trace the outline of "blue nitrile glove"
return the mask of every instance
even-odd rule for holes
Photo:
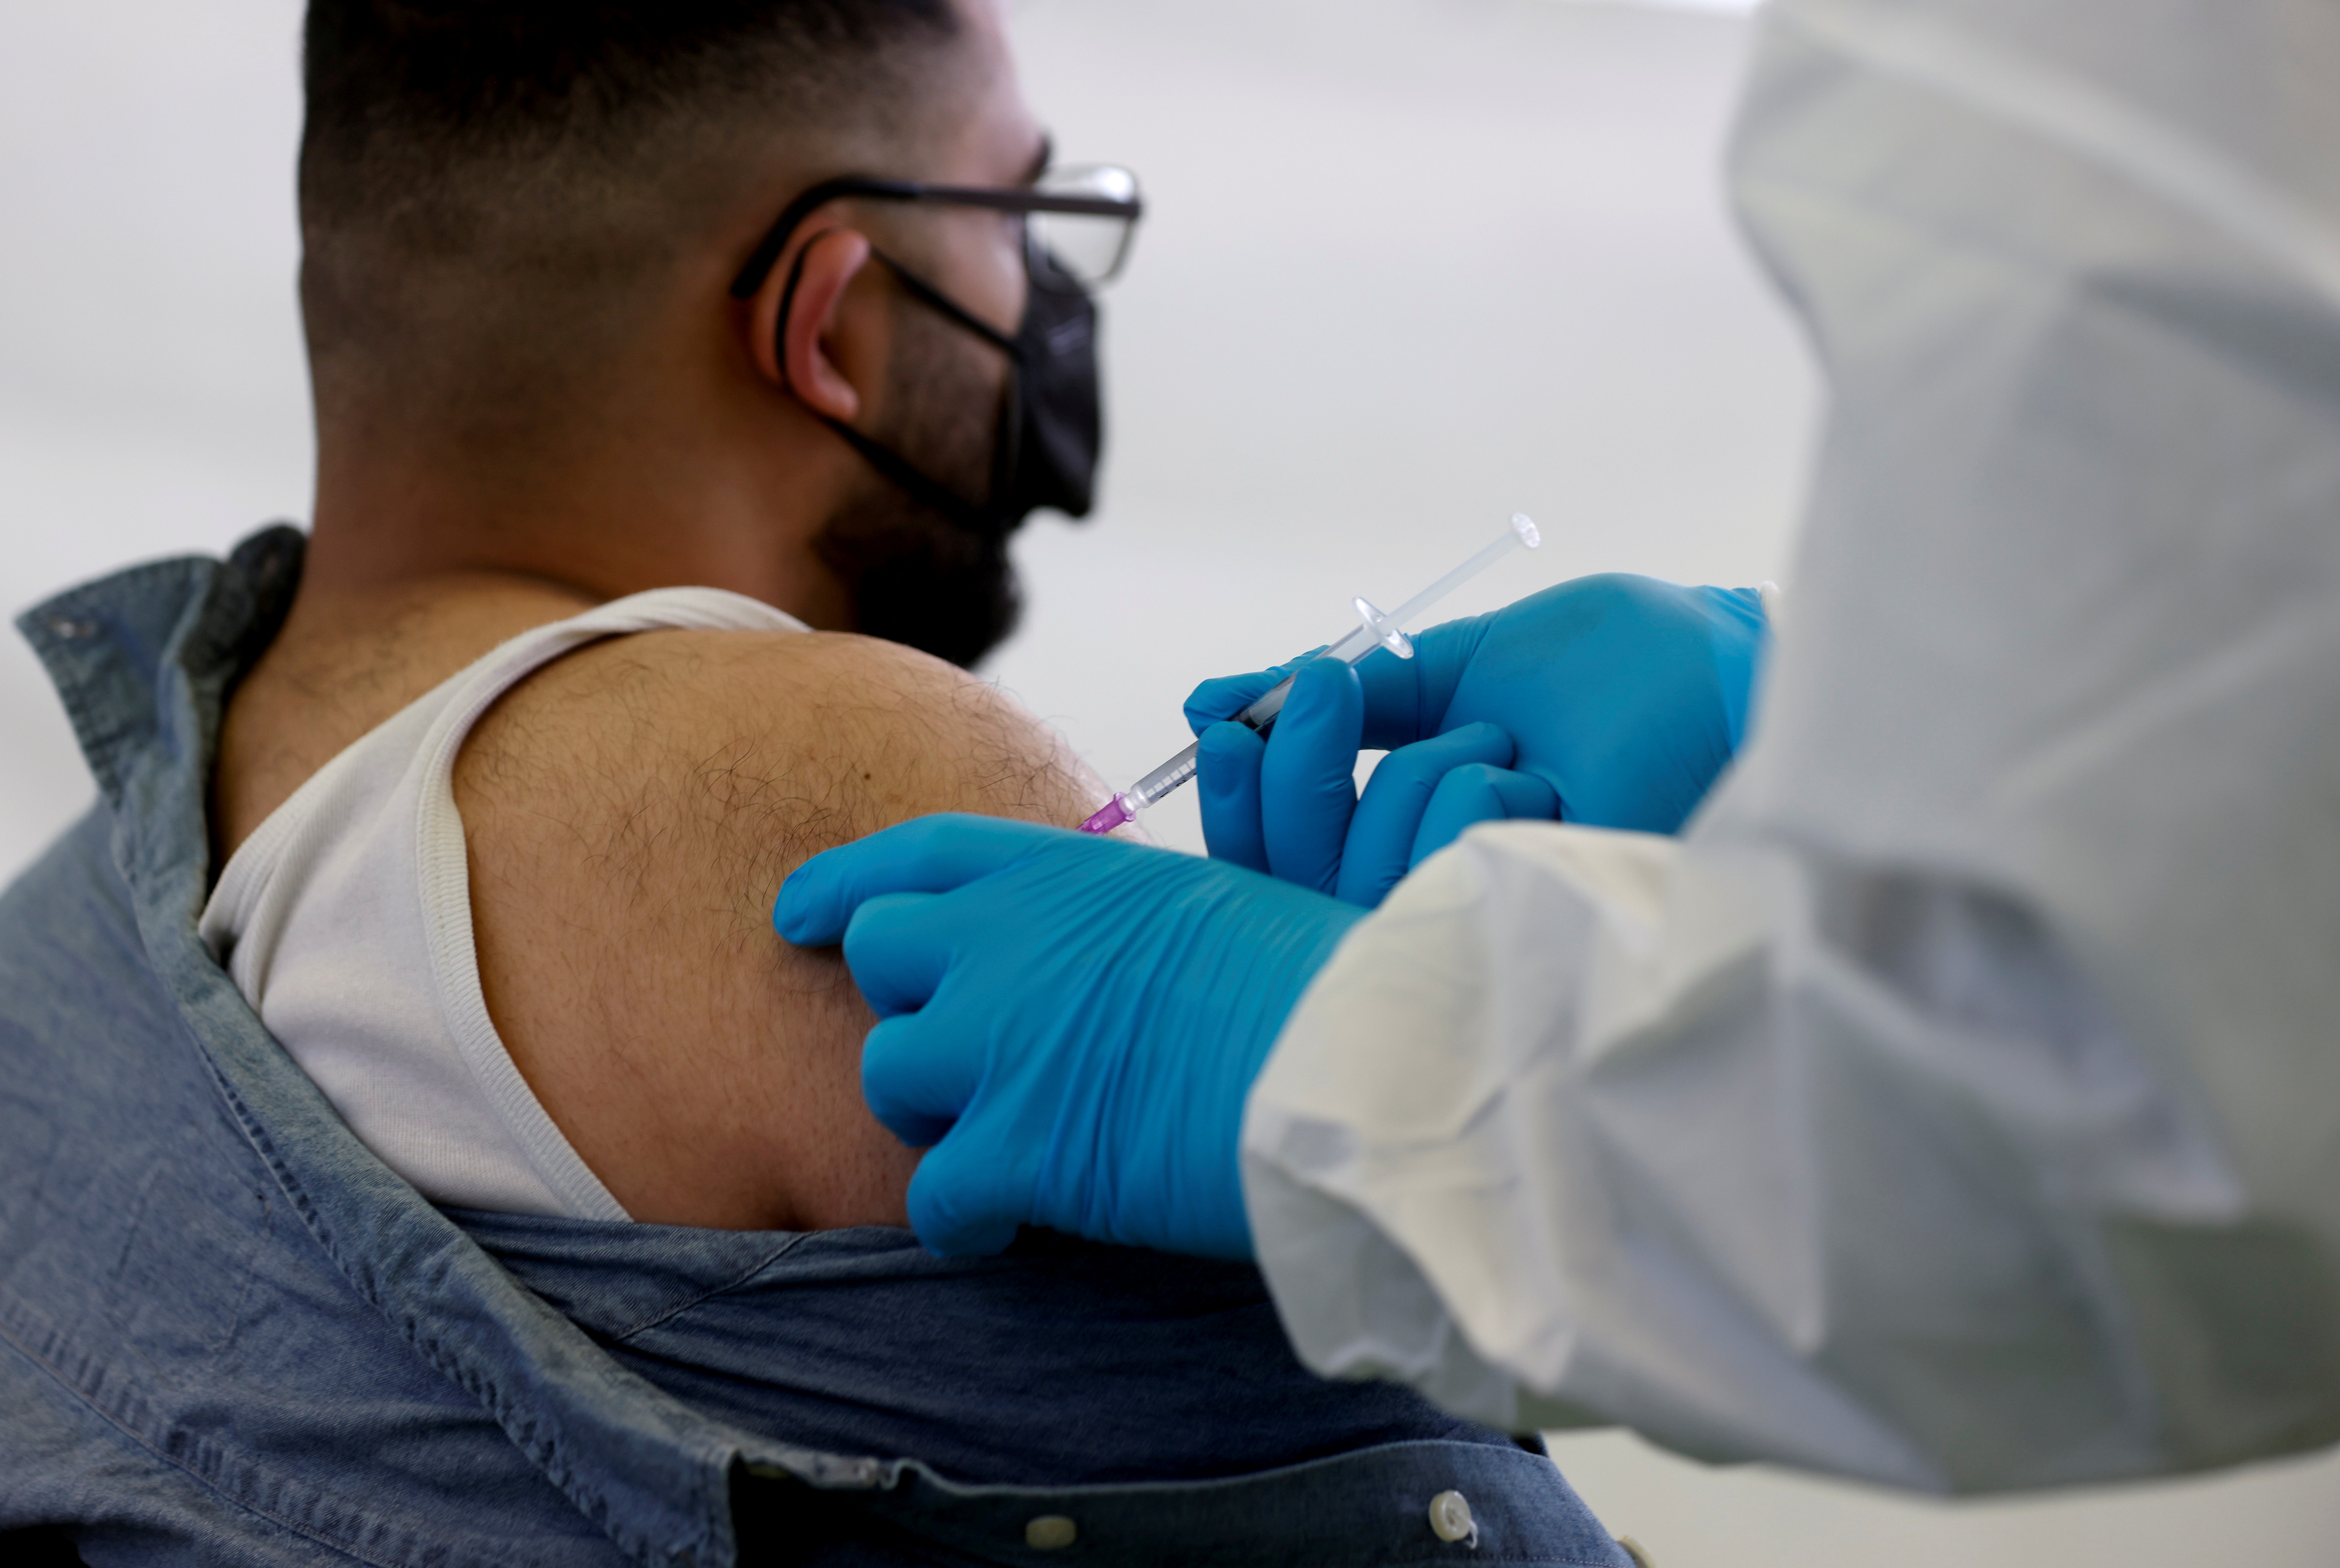
[[[868,1036],[861,1066],[865,1096],[878,1119],[908,1145],[927,1148],[908,1188],[909,1218],[926,1245],[945,1255],[998,1252],[1026,1223],[1103,1240],[1231,1258],[1252,1255],[1236,1159],[1244,1099],[1288,1013],[1360,912],[1345,904],[1235,867],[1098,836],[987,817],[943,814],[917,819],[813,858],[786,879],[772,911],[778,934],[801,947],[841,943],[855,980],[881,1020]]]
[[[1391,751],[1377,767],[1361,799],[1353,780],[1365,716],[1365,693],[1357,672],[1339,660],[1319,658],[1299,665],[1294,685],[1275,721],[1272,742],[1232,720],[1214,724],[1200,732],[1198,788],[1206,843],[1213,856],[1373,908],[1413,865],[1477,820],[1514,815],[1550,819],[1558,810],[1553,790],[1538,778],[1511,770],[1514,749],[1511,738],[1493,723],[1472,723]],[[1276,672],[1242,700],[1244,704],[1282,677]]]
[[[1562,819],[1599,826],[1672,833],[1695,808],[1740,744],[1767,624],[1757,591],[1682,587],[1647,578],[1611,574],[1572,580],[1483,616],[1443,624],[1417,635],[1411,661],[1377,650],[1356,667],[1353,697],[1338,695],[1334,676],[1304,670],[1266,743],[1225,720],[1285,676],[1292,666],[1204,682],[1187,700],[1187,719],[1201,738],[1199,785],[1205,835],[1214,855],[1312,886],[1362,891],[1386,885],[1476,819],[1552,813],[1521,777],[1551,789]],[[1429,793],[1409,838],[1403,809],[1376,815],[1334,785],[1334,758],[1353,733],[1355,747],[1392,749],[1382,769],[1433,741],[1474,753],[1459,760],[1436,753],[1407,764],[1393,794],[1405,800]],[[1499,759],[1488,726],[1510,740],[1512,754]]]

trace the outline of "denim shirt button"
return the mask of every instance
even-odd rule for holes
[[[1074,1520],[1064,1515],[1048,1514],[1033,1517],[1025,1527],[1025,1543],[1033,1549],[1046,1551],[1060,1549],[1071,1545],[1077,1537],[1077,1526]]]
[[[1439,1494],[1432,1499],[1428,1513],[1431,1528],[1440,1540],[1449,1543],[1463,1543],[1474,1548],[1477,1543],[1478,1529],[1467,1499],[1458,1491],[1449,1490]]]

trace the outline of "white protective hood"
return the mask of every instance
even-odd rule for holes
[[[1743,758],[1681,841],[1537,823],[1485,827],[1425,866],[1351,936],[1293,1018],[1251,1100],[1245,1181],[1264,1265],[1302,1355],[1324,1372],[1402,1377],[1462,1412],[1512,1427],[1616,1421],[1697,1455],[1762,1458],[1936,1490],[2036,1486],[2209,1465],[2340,1440],[2340,3],[2330,0],[1775,0],[1733,154],[1737,198],[1756,243],[1809,325],[1833,395],[1783,627]]]

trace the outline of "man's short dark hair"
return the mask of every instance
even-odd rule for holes
[[[808,144],[871,145],[913,119],[919,47],[947,43],[959,25],[950,0],[311,0],[304,32],[305,124],[298,171],[304,243],[303,298],[313,354],[393,352],[478,330],[480,352],[455,356],[501,365],[520,391],[527,368],[591,329],[596,292],[620,297],[628,281],[688,242],[693,221],[722,200],[723,150],[800,134]]]

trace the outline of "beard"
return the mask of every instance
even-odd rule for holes
[[[918,501],[872,470],[863,486],[829,519],[813,542],[816,555],[847,587],[857,631],[917,648],[963,668],[970,667],[1011,634],[1023,609],[1020,587],[1006,543],[1019,519],[989,531],[972,529]],[[995,481],[994,462],[1006,400],[996,352],[921,310],[899,315],[885,399],[891,415],[869,435],[954,493],[977,503],[988,500]]]

